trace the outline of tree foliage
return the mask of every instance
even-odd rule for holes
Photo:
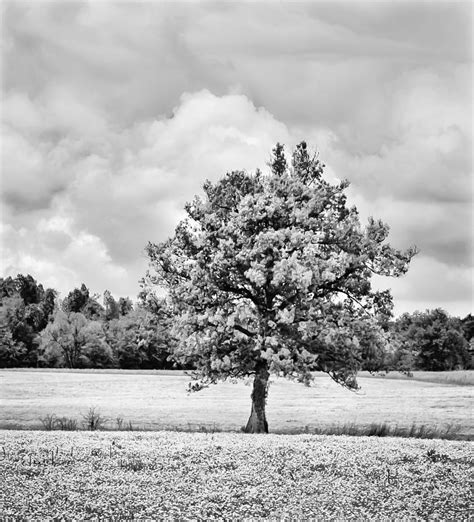
[[[114,355],[106,340],[106,336],[101,323],[87,319],[83,314],[74,312],[65,312],[58,309],[53,320],[41,334],[41,345],[43,352],[42,359],[53,366],[73,368],[94,367],[114,367]]]
[[[394,322],[394,330],[398,337],[399,345],[395,355],[395,368],[400,369],[415,369],[432,371],[453,370],[466,368],[470,367],[469,343],[464,336],[463,323],[459,318],[450,317],[443,309],[436,309],[423,312],[416,312],[412,314],[404,314]]]
[[[170,343],[168,321],[162,303],[157,299],[153,312],[144,305],[138,307],[135,314],[133,303],[128,297],[120,297],[117,301],[108,290],[104,292],[105,309],[98,302],[99,295],[92,295],[85,284],[69,292],[61,304],[61,311],[57,305],[57,292],[50,288],[45,289],[32,276],[20,274],[16,277],[0,278],[0,367],[40,366],[81,367],[167,368],[173,365],[168,360]]]
[[[114,319],[118,319],[120,315],[120,312],[118,304],[110,292],[111,291],[105,290],[104,295],[105,319],[108,321]]]
[[[186,205],[187,218],[179,224],[173,237],[160,244],[149,244],[146,249],[151,263],[146,282],[166,288],[174,317],[172,332],[178,341],[173,355],[181,364],[193,364],[202,383],[212,383],[231,377],[255,375],[251,418],[247,427],[248,431],[266,431],[264,404],[270,373],[309,383],[315,370],[325,371],[337,382],[350,388],[357,388],[355,377],[365,358],[384,348],[385,335],[377,320],[391,315],[392,303],[390,293],[373,291],[370,280],[373,274],[397,277],[405,273],[415,250],[399,251],[387,244],[388,226],[372,217],[365,228],[361,225],[356,207],[348,207],[345,193],[348,183],[331,184],[323,178],[323,165],[302,141],[295,149],[289,167],[280,144],[274,148],[269,174],[233,171],[216,183],[207,182],[204,186],[204,198],[196,197],[192,203]]]
[[[67,313],[73,312],[74,313],[81,313],[87,318],[93,320],[100,320],[105,316],[105,311],[98,301],[99,296],[95,295],[91,296],[89,290],[83,282],[80,289],[76,288],[68,294],[62,303],[62,310]]]
[[[38,362],[38,335],[44,329],[51,317],[55,306],[56,292],[49,288],[45,291],[42,285],[37,283],[31,275],[18,274],[16,278],[8,277],[4,279],[0,277],[0,329],[2,333],[0,337],[0,366],[36,366]]]
[[[140,305],[134,310],[108,323],[107,332],[107,339],[117,358],[120,367],[125,368],[158,369],[170,368],[174,365],[168,360],[170,353],[172,342],[169,335],[169,329],[164,312],[152,313]]]

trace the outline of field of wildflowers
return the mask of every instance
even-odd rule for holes
[[[7,517],[48,520],[52,519],[71,520],[111,517],[132,519],[161,518],[198,519],[286,518],[336,520],[389,518],[469,520],[469,493],[468,478],[473,442],[309,435],[246,435],[235,433],[216,433],[56,432],[2,431],[0,437],[0,516]]]

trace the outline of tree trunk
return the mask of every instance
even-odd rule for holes
[[[262,364],[257,367],[254,380],[253,389],[251,396],[252,401],[252,405],[250,417],[246,426],[243,432],[250,433],[268,433],[268,426],[266,418],[265,409],[268,385],[269,374],[268,369],[266,364]]]

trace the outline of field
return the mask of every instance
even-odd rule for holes
[[[469,460],[473,447],[472,442],[364,437],[301,435],[248,435],[233,433],[210,434],[165,432],[145,433],[105,432],[60,432],[2,431],[0,435],[0,515],[6,519],[63,520],[100,519],[170,519],[189,520],[269,518],[273,519],[364,520],[469,520]]]
[[[83,414],[92,406],[108,419],[107,429],[117,429],[117,417],[126,425],[149,430],[170,429],[239,431],[246,421],[250,411],[250,387],[242,382],[234,384],[226,382],[189,395],[185,392],[189,378],[181,372],[90,371],[27,370],[0,370],[0,428],[36,429],[41,427],[40,419],[50,414],[76,419],[80,426]],[[364,427],[375,423],[408,428],[413,425],[424,426],[435,429],[454,428],[460,437],[472,438],[474,431],[471,413],[473,396],[472,387],[455,384],[457,372],[450,372],[450,382],[428,382],[418,375],[412,380],[395,373],[385,377],[362,375],[359,379],[361,390],[355,393],[338,386],[325,375],[317,375],[314,387],[309,388],[299,384],[277,379],[270,385],[268,404],[268,416],[270,431],[277,433],[292,433],[319,430],[332,426],[352,425]],[[462,382],[472,380],[473,372],[460,372]],[[439,373],[431,379],[444,375]]]
[[[271,383],[268,405],[269,435],[249,435],[237,433],[249,415],[251,387],[243,383],[223,383],[189,396],[186,392],[187,377],[181,372],[2,370],[0,374],[0,426],[9,430],[0,431],[0,517],[41,520],[124,519],[296,519],[343,520],[392,519],[469,520],[469,473],[474,443],[466,440],[419,439],[314,435],[316,431],[338,426],[347,433],[347,426],[362,428],[374,423],[407,428],[414,425],[436,429],[454,425],[457,438],[471,439],[474,431],[470,414],[472,388],[464,385],[473,375],[453,375],[441,382],[428,382],[440,376],[422,375],[411,379],[363,375],[359,379],[361,389],[357,394],[341,388],[324,375],[318,375],[312,388],[277,379]],[[107,419],[104,431],[36,431],[48,415],[76,420],[80,428],[82,416],[92,407]]]
[[[443,384],[452,384],[470,386],[474,386],[474,371],[470,370],[459,370],[455,371],[445,371],[441,372],[429,371],[414,371],[410,376],[399,372],[391,372],[387,374],[381,374],[375,376],[377,377],[382,377],[388,380],[391,379],[403,380],[420,381]],[[361,372],[361,376],[368,376],[368,372]]]

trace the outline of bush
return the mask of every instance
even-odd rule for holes
[[[101,415],[99,411],[97,411],[95,407],[91,407],[86,414],[83,415],[83,427],[88,430],[93,431],[102,429],[107,421],[107,419]]]
[[[76,431],[78,428],[78,424],[76,419],[68,418],[66,417],[56,418],[56,423],[57,429],[64,431]]]
[[[54,429],[55,429],[56,423],[56,418],[54,414],[47,414],[47,415],[41,418],[40,419],[41,422],[45,430],[50,431]]]

